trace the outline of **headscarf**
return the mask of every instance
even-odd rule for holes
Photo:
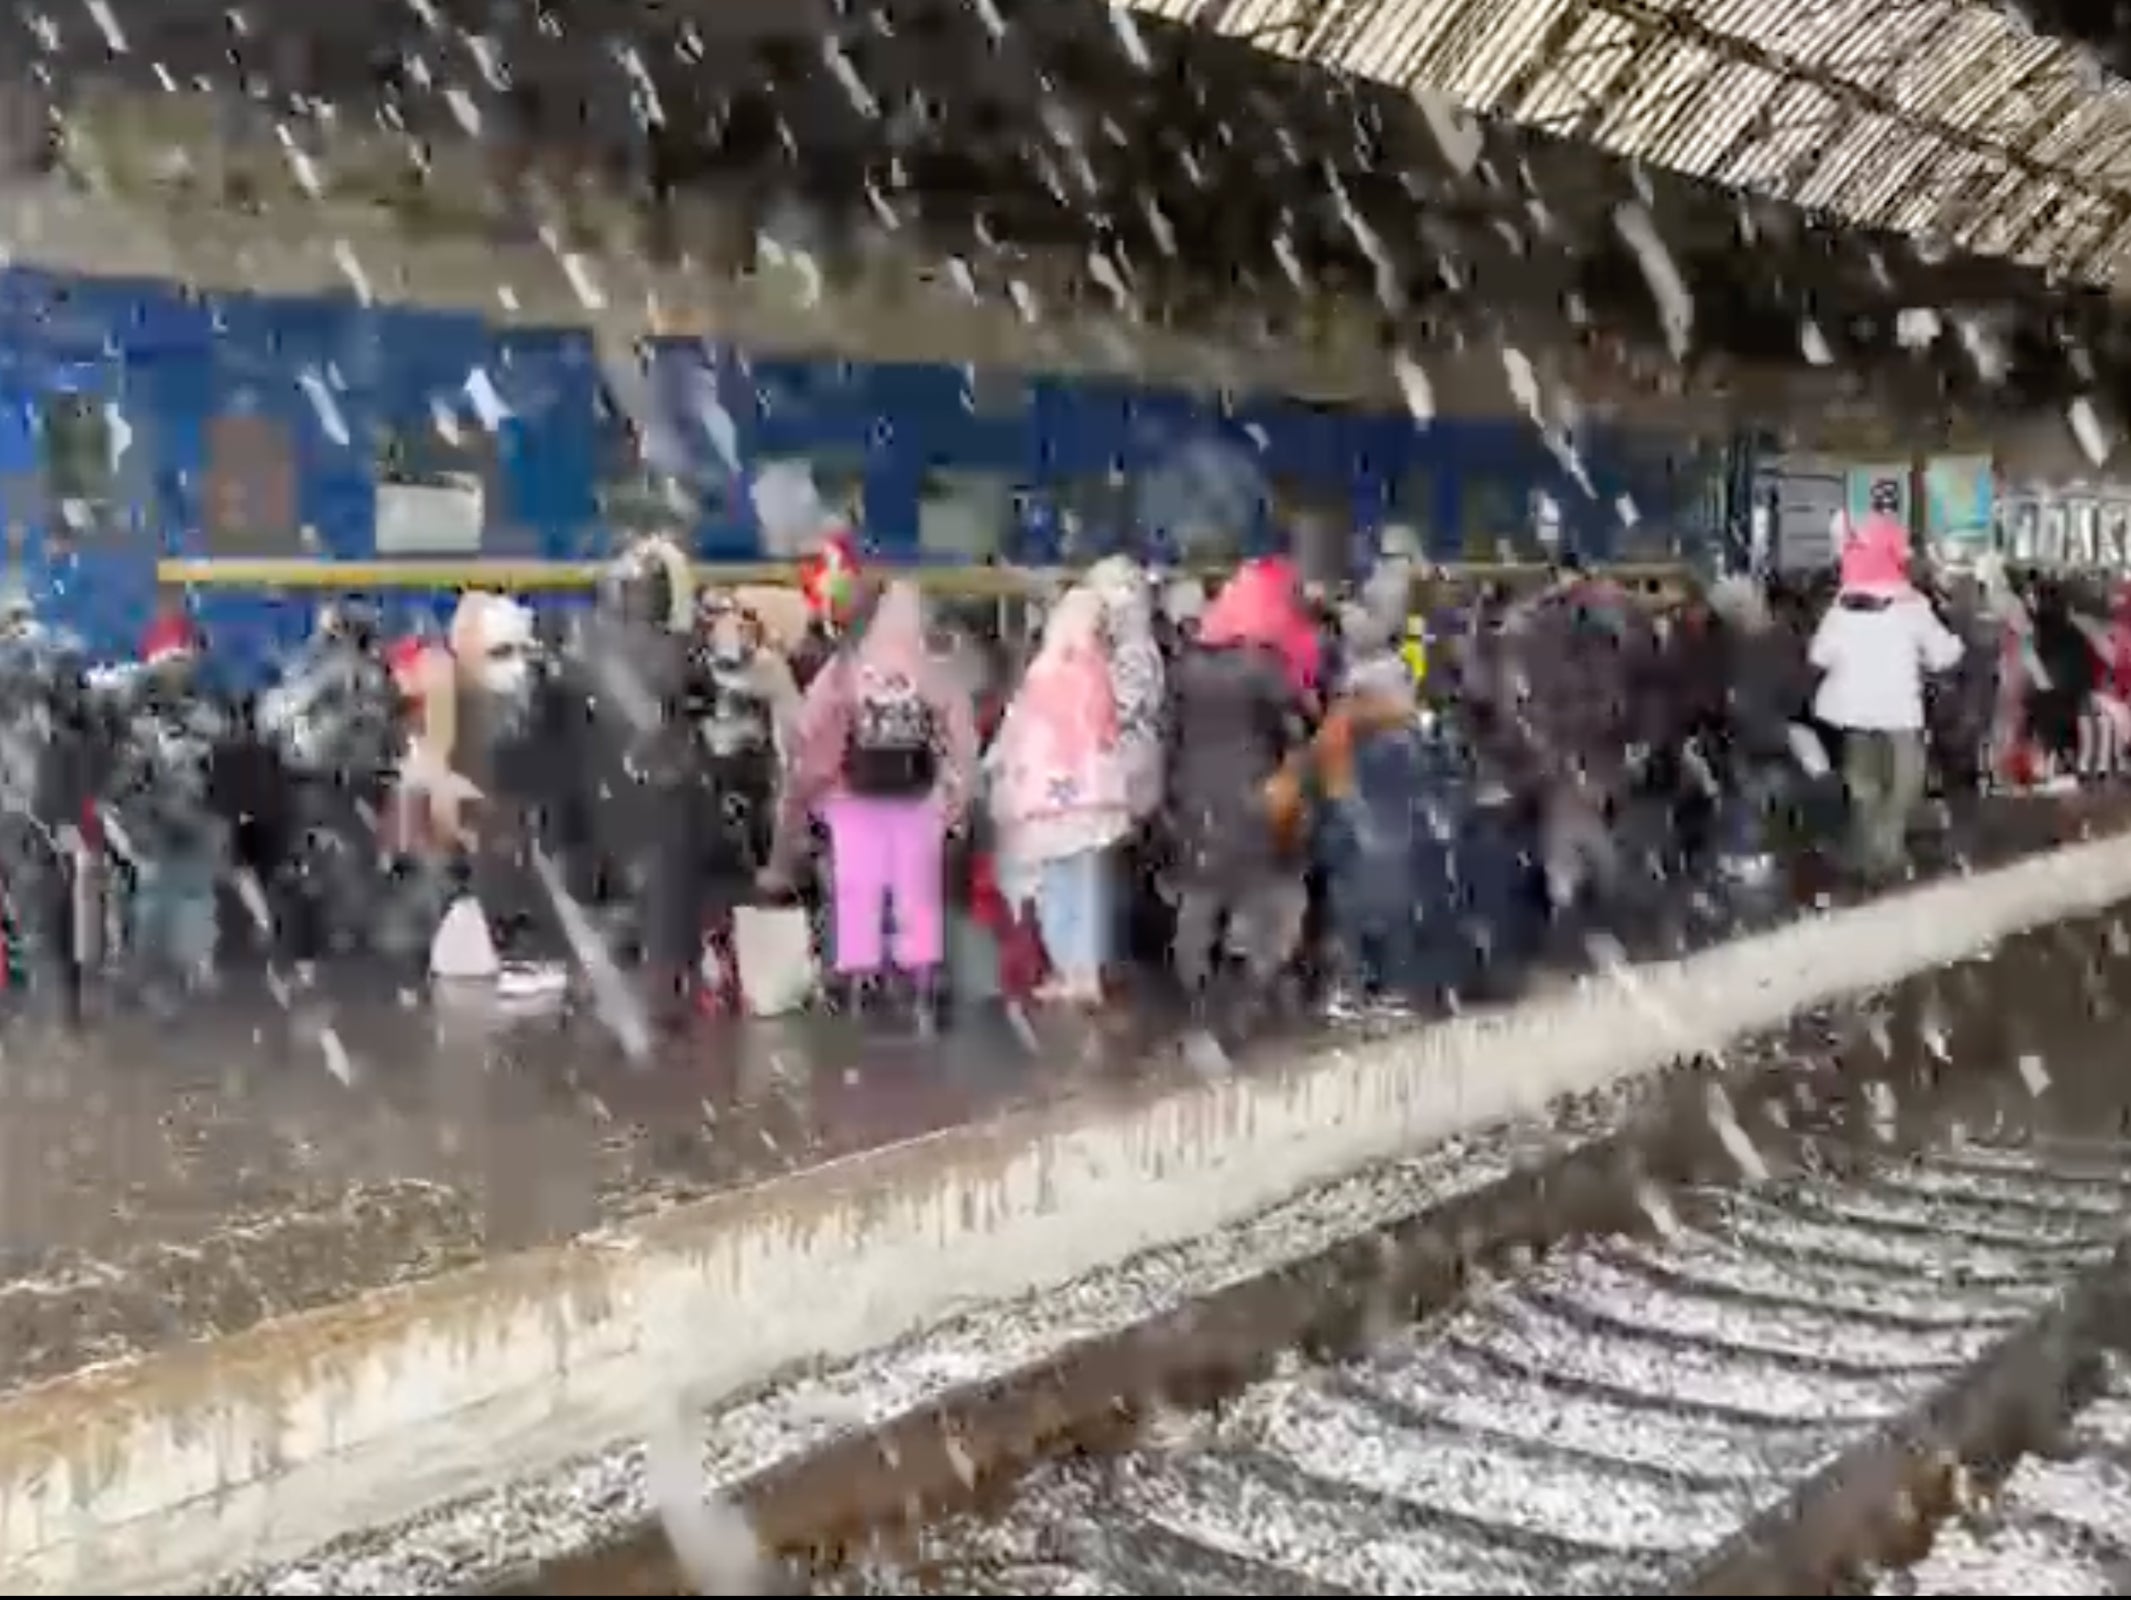
[[[1340,634],[1347,651],[1357,657],[1391,650],[1405,638],[1415,565],[1402,557],[1380,559],[1354,599],[1340,608]]]
[[[1841,586],[1844,593],[1900,597],[1914,592],[1909,579],[1910,541],[1906,528],[1892,516],[1875,510],[1852,530],[1841,551]]]
[[[1154,630],[1152,597],[1145,572],[1128,556],[1116,555],[1095,563],[1084,580],[1084,587],[1098,599],[1108,643],[1109,666],[1118,723],[1118,756],[1133,817],[1150,815],[1161,800],[1165,761],[1164,740],[1165,668]]]
[[[385,651],[385,663],[395,689],[405,703],[414,703],[424,694],[430,681],[430,658],[433,653],[442,653],[442,647],[433,641],[414,634],[398,636],[388,644]]]
[[[1341,687],[1344,694],[1358,698],[1382,702],[1409,712],[1419,710],[1419,686],[1409,665],[1398,653],[1384,649],[1356,659],[1350,664]]]
[[[694,570],[678,544],[662,534],[643,537],[610,563],[600,578],[599,600],[616,617],[631,618],[668,632],[684,633],[694,625],[696,607]]]
[[[534,617],[525,605],[502,594],[472,590],[462,597],[450,620],[446,639],[455,687],[460,684],[508,698],[521,694],[531,682],[530,651],[535,637]],[[435,727],[437,706],[431,703],[428,721]],[[436,736],[449,744],[448,732],[439,731]]]
[[[1119,724],[1100,600],[1091,590],[1076,588],[1062,597],[1047,620],[1042,642],[1014,697],[1014,706],[1074,734],[1069,742],[1077,747],[1114,746]]]
[[[1409,609],[1414,564],[1398,556],[1379,561],[1355,598],[1339,608],[1339,625],[1344,665],[1338,689],[1342,694],[1378,700],[1393,700],[1408,708],[1417,708],[1419,683],[1425,672],[1425,642],[1410,656]]]
[[[799,582],[810,617],[835,629],[847,626],[853,621],[863,571],[856,541],[848,530],[838,529],[827,534],[818,551],[803,558],[799,564]]]
[[[38,627],[38,608],[35,596],[18,580],[10,579],[0,582],[0,634],[10,638],[33,635]]]
[[[1163,586],[1159,611],[1180,636],[1194,636],[1206,610],[1208,599],[1204,584],[1197,578],[1187,575],[1178,575]]]
[[[507,666],[499,669],[493,657],[498,644],[520,647],[532,636],[532,618],[523,606],[496,592],[468,591],[454,609],[447,632],[448,645],[403,654],[414,722],[413,736],[402,771],[400,828],[410,838],[421,831],[414,824],[415,810],[426,807],[427,820],[437,835],[448,842],[459,836],[465,803],[479,796],[479,789],[458,772],[459,695],[462,684],[480,687],[495,683],[498,675],[514,683],[519,675]]]
[[[1260,558],[1243,563],[1214,600],[1199,625],[1198,642],[1211,646],[1252,645],[1271,649],[1280,656],[1291,686],[1304,695],[1315,693],[1321,665],[1321,645],[1315,624],[1302,603],[1297,575],[1293,563],[1282,558]]]
[[[700,662],[717,673],[736,672],[769,711],[773,740],[780,759],[789,760],[798,734],[802,700],[785,655],[767,637],[760,617],[749,604],[746,590],[705,590],[698,597],[698,634],[696,645]]]
[[[139,647],[139,659],[145,666],[156,667],[175,661],[191,661],[199,655],[198,636],[190,621],[181,611],[167,610],[154,617],[144,632]]]
[[[854,646],[854,661],[860,671],[885,677],[904,676],[917,680],[925,676],[930,662],[923,597],[914,584],[899,580],[886,587]]]

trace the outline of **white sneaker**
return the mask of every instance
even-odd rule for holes
[[[559,998],[568,990],[568,968],[557,962],[528,963],[514,962],[501,965],[495,980],[497,997],[501,1000],[517,1002],[535,1002]]]
[[[1205,1028],[1194,1028],[1185,1035],[1183,1042],[1183,1058],[1194,1071],[1205,1077],[1216,1078],[1227,1075],[1232,1069],[1230,1057],[1217,1038]]]
[[[1321,1012],[1327,1022],[1337,1025],[1367,1020],[1373,1013],[1368,997],[1352,989],[1343,986],[1327,991],[1321,1003]]]
[[[1765,886],[1775,878],[1777,868],[1774,856],[1765,852],[1745,855],[1727,856],[1722,862],[1722,870],[1726,878],[1737,885],[1756,888]]]

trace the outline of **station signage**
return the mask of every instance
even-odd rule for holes
[[[1934,457],[1927,461],[1923,470],[1925,536],[1935,550],[1966,557],[1990,548],[1996,528],[1997,484],[1993,461],[1988,455]]]
[[[1852,465],[1846,476],[1846,513],[1851,526],[1861,526],[1873,512],[1876,501],[1889,501],[1892,515],[1905,526],[1911,525],[1911,467],[1907,461],[1898,460],[1879,463]]]
[[[1998,508],[1999,539],[2008,559],[2015,565],[2068,570],[2131,571],[2131,485],[2109,485],[2068,490],[2019,485],[2001,490]]]

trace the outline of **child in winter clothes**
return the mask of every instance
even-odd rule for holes
[[[1924,677],[1956,666],[1963,648],[1908,580],[1908,532],[1889,515],[1875,511],[1854,534],[1841,554],[1841,590],[1823,617],[1810,648],[1811,663],[1825,674],[1815,698],[1814,715],[1843,734],[1844,774],[1849,793],[1853,863],[1860,871],[1882,879],[1898,873],[1905,859],[1908,822],[1925,786]]]
[[[2084,776],[2113,777],[2123,772],[2127,755],[2131,755],[2131,581],[2119,584],[2111,595],[2109,623],[2096,631],[2094,643],[2098,659],[2096,681],[2081,731],[2081,769]]]
[[[1100,1004],[1116,926],[1113,849],[1132,827],[1117,695],[1103,629],[1104,603],[1096,591],[1083,586],[1068,593],[1051,614],[1039,652],[1010,704],[989,758],[1002,873],[1011,900],[1033,901],[1056,980],[1050,997],[1082,1005]]]
[[[113,781],[113,807],[134,874],[130,939],[137,964],[153,996],[168,1000],[171,990],[201,987],[213,980],[218,944],[218,889],[227,853],[226,827],[211,803],[210,780],[215,752],[228,736],[228,722],[197,684],[198,649],[192,631],[182,617],[166,616],[152,625],[143,641],[141,669],[128,699]]]
[[[983,811],[978,811],[957,847],[950,850],[948,964],[954,1003],[960,1007],[1001,1000],[1015,1003],[1032,995],[1046,977],[1040,935],[1035,931],[1033,912],[1014,902],[1000,878],[996,831]],[[1002,723],[1012,697],[1005,661],[996,659],[973,706],[978,748],[988,750]]]
[[[705,996],[726,1009],[737,1009],[741,998],[736,952],[732,940],[733,913],[751,894],[755,880],[768,861],[776,815],[776,791],[784,755],[794,740],[800,700],[785,660],[766,644],[759,622],[730,595],[713,592],[702,597],[683,706],[700,748],[701,802],[710,813],[696,832],[704,909],[710,921],[708,943],[720,980]]]
[[[806,691],[823,668],[833,659],[852,633],[863,625],[868,591],[856,540],[848,529],[834,527],[825,534],[820,549],[800,562],[800,585],[807,616],[805,632],[790,650],[790,669],[799,691]]]
[[[2098,681],[2100,664],[2064,586],[2047,580],[2034,588],[2031,610],[2031,643],[2037,669],[2028,685],[2024,714],[2050,787],[2075,786],[2083,718]]]
[[[1417,705],[1410,673],[1396,657],[1378,655],[1349,670],[1315,737],[1314,754],[1322,804],[1318,818],[1318,857],[1326,875],[1327,903],[1339,982],[1331,1003],[1340,1010],[1364,997],[1386,1000],[1402,997],[1416,978],[1417,946],[1414,858],[1420,802],[1421,760]]]
[[[1461,985],[1469,974],[1467,912],[1495,915],[1495,909],[1473,903],[1462,880],[1463,838],[1473,807],[1463,763],[1439,721],[1421,706],[1411,666],[1402,653],[1402,605],[1350,612],[1345,629],[1349,666],[1314,740],[1313,752],[1322,804],[1318,835],[1339,978],[1333,999],[1335,1009],[1360,999],[1398,1007],[1428,991],[1448,993]]]
[[[917,979],[928,995],[944,956],[943,849],[947,832],[961,823],[974,778],[976,748],[970,696],[935,659],[928,643],[921,596],[913,586],[900,582],[886,588],[856,641],[825,664],[805,694],[790,774],[781,794],[777,841],[764,882],[771,890],[788,884],[810,814],[818,809],[829,830],[835,967],[848,981],[878,979],[892,968]],[[892,942],[884,926],[892,909]]]
[[[1212,1021],[1213,981],[1227,955],[1239,956],[1247,976],[1250,1008],[1277,998],[1281,977],[1302,936],[1307,910],[1307,860],[1299,846],[1307,813],[1299,791],[1306,715],[1313,703],[1318,643],[1277,564],[1249,563],[1229,580],[1202,620],[1196,638],[1179,650],[1169,669],[1168,766],[1164,823],[1169,848],[1164,877],[1175,904],[1175,970],[1202,1024]]]

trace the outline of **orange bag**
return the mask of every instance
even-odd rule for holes
[[[1302,765],[1298,757],[1292,756],[1265,781],[1261,791],[1276,846],[1283,855],[1298,854],[1305,843],[1307,811]]]

